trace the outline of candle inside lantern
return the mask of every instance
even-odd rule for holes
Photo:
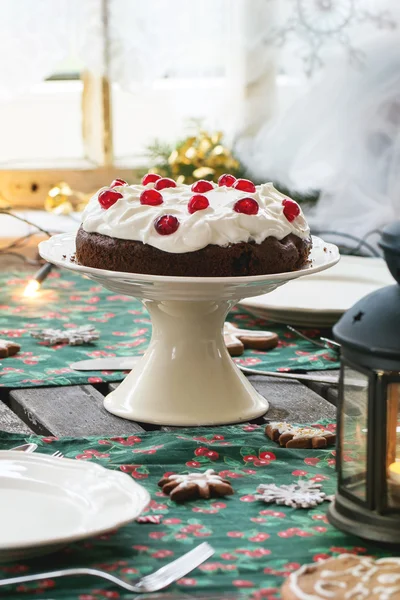
[[[389,465],[388,469],[389,475],[390,480],[394,483],[400,484],[400,461],[397,461]]]

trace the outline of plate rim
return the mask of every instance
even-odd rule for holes
[[[107,533],[130,523],[136,519],[149,505],[151,500],[151,496],[147,489],[126,474],[109,469],[99,464],[67,458],[59,458],[39,453],[25,454],[17,451],[7,450],[0,450],[0,461],[7,458],[22,461],[28,464],[34,460],[41,463],[53,465],[59,461],[67,462],[72,469],[77,468],[83,470],[90,470],[98,472],[107,472],[110,477],[121,485],[113,486],[113,490],[118,490],[121,494],[122,488],[128,497],[131,495],[128,490],[123,488],[131,487],[139,492],[139,498],[143,497],[140,510],[135,510],[132,515],[126,517],[106,526],[102,526],[68,535],[65,535],[43,540],[37,539],[24,543],[19,542],[5,545],[0,541],[0,553],[4,554],[8,552],[12,552],[44,547],[63,546],[77,541],[94,537]]]
[[[263,296],[268,294],[261,294],[258,296],[242,299],[238,304],[250,311],[255,309],[262,311],[270,311],[274,313],[285,313],[289,312],[294,315],[298,314],[301,317],[306,315],[306,314],[318,316],[326,315],[329,318],[340,317],[349,309],[333,308],[317,308],[309,307],[307,308],[295,306],[290,307],[285,305],[284,307],[277,304],[268,304],[268,306],[264,306],[256,302]],[[380,257],[368,257],[352,256],[351,259],[372,259],[374,262],[374,268],[382,268],[386,267],[387,273],[388,271],[384,259]],[[345,265],[346,256],[342,256],[340,263]],[[316,277],[315,279],[309,280],[310,283],[315,284],[319,281]],[[302,278],[301,281],[302,285],[307,284],[307,279]],[[323,272],[329,279],[329,269]],[[383,288],[386,285],[390,285],[390,282],[381,283]],[[378,265],[377,260],[383,261]]]
[[[183,283],[212,284],[216,285],[227,284],[243,284],[260,283],[277,280],[284,281],[298,278],[302,275],[317,273],[337,264],[341,257],[338,247],[334,244],[326,242],[318,236],[312,236],[313,246],[311,252],[320,250],[322,246],[327,249],[325,252],[327,256],[332,255],[330,259],[316,266],[307,266],[295,271],[281,273],[252,276],[224,277],[192,277],[155,275],[113,271],[88,267],[63,260],[58,260],[51,256],[51,248],[57,240],[61,243],[70,244],[70,248],[65,248],[66,255],[72,255],[75,250],[75,244],[76,232],[67,232],[54,235],[50,238],[39,243],[38,247],[41,258],[59,267],[64,268],[84,274],[113,279],[123,279],[143,283],[167,283],[175,284]]]

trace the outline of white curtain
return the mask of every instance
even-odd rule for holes
[[[202,98],[212,122],[236,136],[238,153],[252,174],[259,179],[272,178],[298,190],[323,189],[316,222],[334,220],[337,227],[363,233],[374,225],[399,215],[399,171],[400,122],[399,115],[400,63],[398,56],[400,3],[396,0],[10,0],[0,0],[0,100],[9,100],[53,73],[66,57],[74,56],[81,67],[103,74],[106,68],[113,82],[133,91],[139,86],[151,86],[159,79],[220,77],[223,87],[223,99],[218,105]],[[109,46],[104,45],[104,5],[107,9]]]
[[[252,88],[266,92],[265,84],[273,91],[273,68],[263,38],[266,26],[270,22],[271,6],[269,0],[202,0],[190,3],[183,0],[0,0],[0,100],[10,100],[55,72],[62,61],[73,56],[81,67],[102,75],[107,70],[110,79],[128,90],[136,90],[138,85],[151,86],[156,80],[176,78],[222,78],[225,91],[223,104],[218,107],[210,105],[207,110],[218,119],[234,114],[234,131],[254,126],[255,119]],[[258,126],[270,113],[272,96],[264,93],[257,105]],[[104,46],[104,6],[107,14],[108,48]]]
[[[0,99],[9,99],[27,90],[53,73],[66,57],[74,56],[82,67],[98,73],[104,73],[107,62],[110,78],[128,90],[138,85],[152,85],[156,79],[184,77],[224,77],[226,109],[235,110],[235,134],[253,137],[274,112],[279,115],[280,109],[276,94],[276,76],[283,74],[300,84],[310,80],[324,70],[333,55],[343,56],[353,65],[362,64],[364,56],[363,40],[378,31],[386,32],[397,24],[391,9],[399,3],[395,0],[199,0],[195,1],[181,0],[0,0]],[[107,13],[109,45],[105,52],[103,14],[105,8]],[[224,117],[224,110],[220,110],[220,118]]]

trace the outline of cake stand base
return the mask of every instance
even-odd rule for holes
[[[74,258],[75,248],[75,232],[55,236],[39,244],[40,255],[47,261],[82,274],[115,293],[128,295],[140,299],[149,312],[152,320],[152,337],[148,350],[119,387],[105,398],[104,405],[109,412],[123,418],[146,423],[169,426],[199,426],[238,423],[259,417],[268,411],[268,402],[260,396],[233,362],[226,348],[223,337],[223,324],[229,310],[242,299],[268,293],[294,279],[324,270],[338,262],[339,258],[338,248],[313,236],[313,247],[308,265],[299,271],[247,277],[177,277],[108,271],[77,264]]]
[[[104,405],[109,412],[126,419],[160,425],[180,426],[215,425],[247,421],[265,414],[268,408],[268,402],[258,394],[232,360],[225,346],[222,331],[226,315],[234,302],[199,302],[142,300],[152,319],[152,338],[146,353],[116,390],[105,398]]]

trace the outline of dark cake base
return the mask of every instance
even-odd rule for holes
[[[250,276],[288,272],[300,269],[307,263],[312,244],[310,239],[303,240],[291,233],[280,241],[273,237],[269,237],[260,244],[253,242],[243,242],[224,247],[210,245],[198,251],[178,254],[165,252],[141,242],[114,238],[95,233],[88,233],[80,226],[76,240],[76,262],[89,267],[123,272],[171,276],[202,277],[217,277]]]

